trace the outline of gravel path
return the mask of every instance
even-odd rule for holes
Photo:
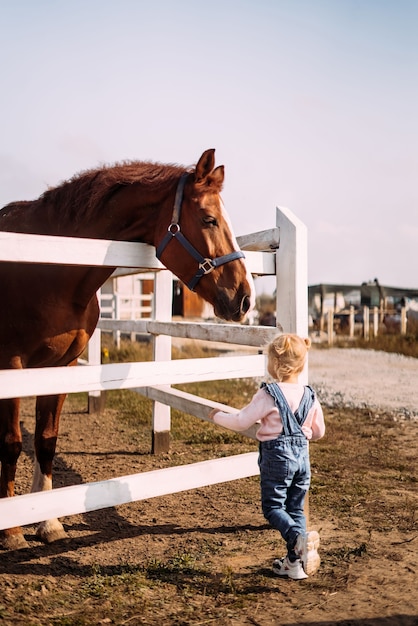
[[[391,353],[369,350],[333,348],[329,349],[313,349],[309,352],[309,382],[316,391],[320,401],[329,406],[365,407],[392,412],[400,417],[411,419],[418,419],[418,359]]]

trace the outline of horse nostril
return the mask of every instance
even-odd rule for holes
[[[241,302],[241,313],[246,314],[250,308],[251,304],[251,302],[249,296],[244,296]]]

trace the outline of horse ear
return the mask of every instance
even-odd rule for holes
[[[224,166],[222,165],[216,168],[212,173],[210,177],[211,181],[211,184],[215,185],[221,191],[224,180]]]
[[[213,170],[215,162],[215,149],[208,149],[203,153],[198,162],[196,166],[195,173],[195,181],[200,182],[206,178]]]

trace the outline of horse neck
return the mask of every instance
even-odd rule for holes
[[[159,191],[140,189],[134,184],[129,187],[123,187],[107,202],[102,211],[102,220],[101,233],[95,236],[122,241],[136,241],[156,246],[157,229],[161,229],[161,223],[167,226],[170,221],[174,197],[175,189]]]
[[[33,201],[11,203],[3,211],[3,219],[0,226],[2,230],[26,233],[99,239],[106,239],[122,241],[137,241],[156,246],[156,231],[163,224],[165,230],[169,223],[174,200],[176,180],[171,185],[159,191],[152,189],[147,191],[134,184],[122,187],[96,211],[89,216],[81,215],[79,220],[75,214],[59,215],[56,203],[41,198]],[[95,293],[117,268],[70,266],[57,272],[57,281],[51,288],[59,291],[63,285],[72,286],[77,293],[77,302],[81,305],[88,303]]]
[[[168,226],[171,216],[174,193],[166,192],[162,194],[138,192],[137,186],[133,185],[121,189],[103,206],[99,217],[88,228],[89,234],[82,234],[84,236],[122,241],[136,241],[156,246],[157,242],[155,241],[157,229],[162,223]],[[87,303],[96,292],[111,275],[116,268],[93,267],[84,268],[85,272],[80,271],[78,292],[77,299],[81,305]]]

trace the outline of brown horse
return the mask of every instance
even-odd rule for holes
[[[254,291],[251,277],[247,271],[220,198],[224,175],[224,166],[215,167],[214,150],[206,150],[192,171],[179,166],[142,162],[132,162],[85,172],[55,188],[47,191],[37,200],[10,204],[0,211],[0,230],[13,232],[145,242],[155,246],[163,264],[188,286],[213,305],[216,314],[226,320],[241,321],[253,305]],[[99,315],[96,292],[116,268],[11,263],[1,261],[0,266],[0,369],[13,369],[75,365],[95,329]],[[65,395],[38,397],[36,401],[35,466],[32,491],[52,489],[52,467],[58,433],[59,419]],[[0,399],[0,458],[1,464],[0,497],[13,497],[16,466],[22,447],[22,439],[19,422],[19,399]],[[41,523],[36,532],[43,541],[50,542],[66,535],[58,519]],[[13,528],[2,532],[3,546],[13,549],[26,546],[21,528]]]

